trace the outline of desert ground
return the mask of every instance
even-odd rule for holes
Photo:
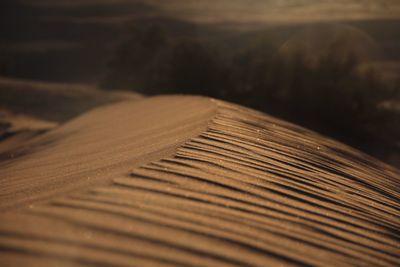
[[[309,130],[254,110],[212,98],[181,95],[146,97],[136,94],[83,89],[84,85],[76,86],[1,79],[0,86],[9,89],[0,93],[11,101],[29,93],[34,96],[26,99],[46,99],[52,104],[50,109],[31,102],[5,107],[1,114],[2,129],[0,147],[0,266],[400,266],[400,171],[355,149]]]

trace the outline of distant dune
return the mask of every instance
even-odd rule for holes
[[[7,139],[0,144],[0,149],[5,153],[0,165],[0,261],[3,266],[294,266],[298,265],[319,266],[399,266],[400,242],[400,171],[347,146],[300,127],[243,107],[208,98],[183,96],[163,97],[145,98],[108,105],[88,112],[47,132],[20,142],[20,146],[7,148]]]
[[[4,77],[0,77],[0,107],[12,113],[21,114],[32,116],[42,120],[57,122],[64,122],[76,116],[97,106],[124,100],[133,100],[140,99],[142,96],[138,93],[118,91],[113,92],[101,90],[91,85],[79,84],[67,84],[44,82],[16,79],[12,79]]]

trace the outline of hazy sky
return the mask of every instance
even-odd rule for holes
[[[162,1],[150,0],[150,2],[156,3],[166,10],[179,16],[200,21],[207,21],[211,22],[226,21],[259,22],[299,22],[321,20],[345,20],[379,18],[400,18],[400,1],[394,0],[311,0],[221,0],[205,0],[201,1],[189,0],[182,0]]]
[[[74,7],[86,5],[110,5],[127,4],[140,2],[155,6],[167,14],[192,21],[213,23],[214,22],[234,22],[255,23],[259,22],[278,23],[289,23],[323,21],[352,20],[379,19],[387,19],[400,18],[400,0],[290,0],[142,0],[73,0],[20,0],[26,3],[48,7]]]
[[[292,24],[301,24],[297,27],[312,26],[305,24],[316,22],[339,22],[331,24],[359,24],[359,28],[376,40],[387,58],[397,62],[400,57],[399,51],[400,41],[398,32],[400,20],[400,0],[0,0],[0,61],[2,53],[6,55],[18,76],[36,79],[45,77],[50,80],[94,80],[103,70],[103,66],[115,47],[129,32],[131,25],[156,21],[163,23],[177,23],[184,28],[194,26],[165,18],[166,17],[208,24],[204,29],[219,30],[223,29],[235,31],[265,29],[279,29],[270,36],[282,42],[290,36],[290,29],[297,29]],[[288,27],[275,27],[285,23]],[[60,61],[64,62],[62,67],[58,66]],[[360,21],[355,23],[347,21]]]

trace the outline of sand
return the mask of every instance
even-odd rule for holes
[[[65,84],[16,79],[12,79],[0,76],[0,107],[6,111],[19,115],[29,116],[36,119],[54,122],[64,122],[73,118],[100,105],[126,100],[137,100],[142,98],[141,94],[125,91],[120,91],[116,90],[108,91],[102,90],[93,85],[79,84]],[[2,118],[0,115],[0,124]]]
[[[87,113],[51,131],[37,137],[22,145],[19,149],[10,151],[10,160],[0,162],[0,176],[4,185],[0,190],[0,208],[14,205],[21,202],[28,202],[95,184],[110,182],[115,176],[127,174],[134,168],[150,161],[159,159],[166,153],[172,154],[174,149],[189,138],[194,136],[205,130],[208,121],[215,111],[214,105],[209,100],[200,98],[170,97],[159,98],[155,97],[136,102],[128,101],[107,106]]]
[[[321,266],[399,266],[400,244],[400,171],[347,146],[300,127],[252,110],[220,101],[198,97],[169,96],[151,98],[114,104],[91,111],[61,126],[28,140],[15,152],[15,157],[0,162],[0,260],[3,266],[296,266],[300,265]]]

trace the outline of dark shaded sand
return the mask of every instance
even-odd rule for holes
[[[137,100],[142,98],[141,94],[124,91],[117,91],[113,90],[109,91],[102,90],[90,85],[72,84],[65,84],[15,79],[12,79],[0,76],[0,107],[5,110],[13,113],[27,115],[41,120],[57,122],[64,122],[97,106],[128,99],[131,100]],[[1,111],[0,111],[0,124],[2,120]]]
[[[205,98],[204,97],[160,97],[111,105],[90,112],[42,135],[32,138],[14,152],[17,156],[0,163],[0,203],[1,207],[0,230],[0,261],[2,266],[286,266],[296,265],[329,266],[400,266],[400,175],[399,171],[351,148],[305,129],[245,108]]]

